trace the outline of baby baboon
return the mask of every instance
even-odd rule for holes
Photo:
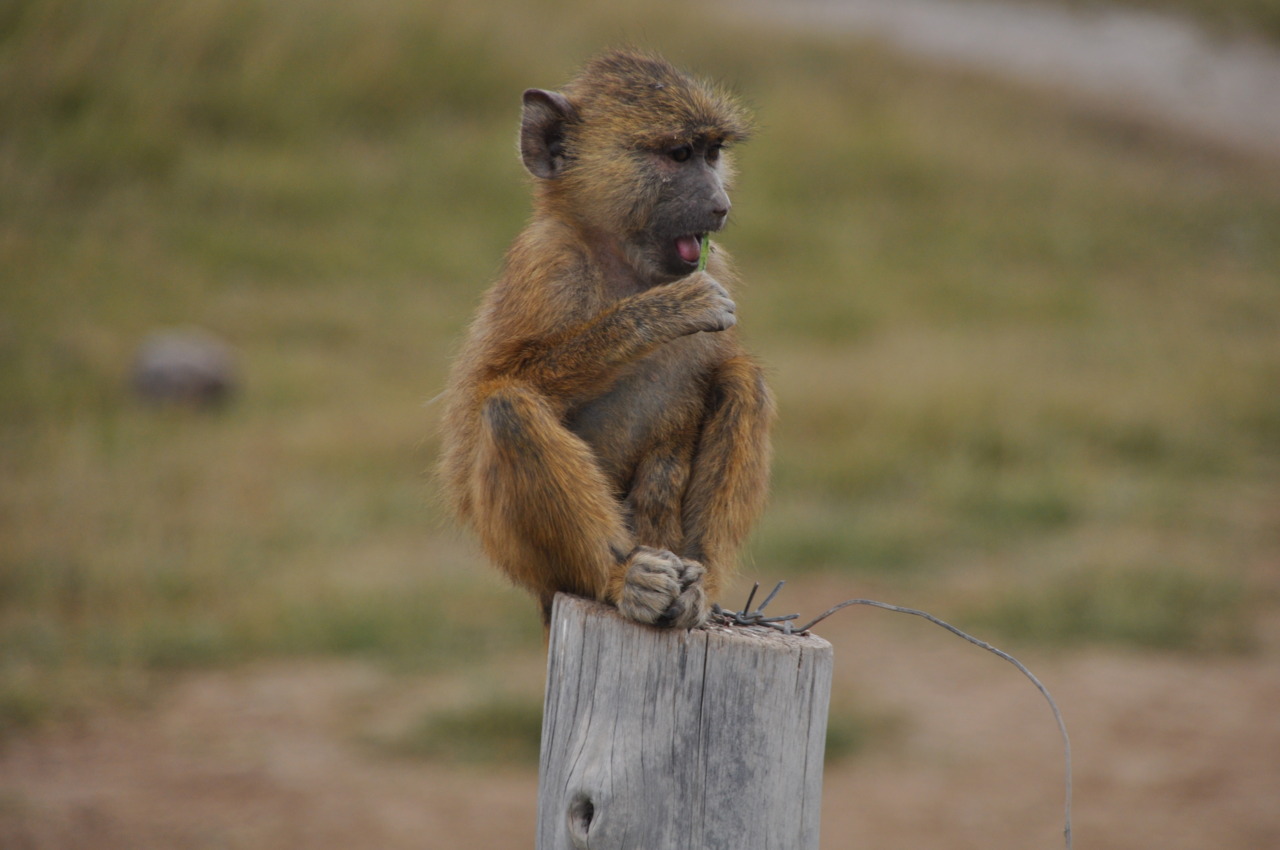
[[[609,602],[634,621],[691,628],[707,620],[708,598],[732,570],[735,551],[761,510],[767,485],[773,403],[761,371],[737,340],[730,260],[718,248],[704,259],[705,234],[724,228],[730,208],[726,187],[732,175],[727,148],[747,137],[750,119],[730,97],[653,56],[621,50],[596,57],[561,91],[525,91],[519,148],[524,165],[535,179],[533,218],[509,250],[501,276],[487,293],[451,372],[444,417],[441,477],[460,518],[476,530],[487,553],[508,576],[537,596],[548,619],[553,595],[561,591]]]

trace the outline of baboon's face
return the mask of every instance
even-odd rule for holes
[[[648,179],[657,181],[656,199],[645,230],[638,235],[639,247],[653,264],[654,271],[664,276],[679,277],[695,271],[700,259],[702,238],[708,233],[721,230],[726,224],[731,206],[721,166],[722,141],[714,138],[699,138],[691,141],[684,141],[649,152],[646,158],[651,175]]]
[[[585,234],[604,234],[622,248],[641,279],[651,285],[685,276],[697,269],[704,235],[724,228],[730,208],[727,187],[733,172],[723,152],[726,146],[746,139],[750,121],[730,97],[679,72],[664,61],[638,54],[616,53],[594,60],[563,92],[529,89],[524,95],[520,143],[521,157],[530,173],[541,180],[540,195],[555,214],[574,223]]]

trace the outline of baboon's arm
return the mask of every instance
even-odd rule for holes
[[[645,355],[663,343],[687,334],[726,330],[735,323],[735,305],[724,288],[706,272],[697,272],[676,282],[627,297],[590,320],[545,337],[512,341],[492,359],[483,378],[491,380],[501,378],[531,385],[549,397],[569,404],[599,391],[613,379],[617,369]]]

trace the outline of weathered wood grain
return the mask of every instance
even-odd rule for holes
[[[817,636],[788,636],[770,630],[717,627],[688,631],[655,629],[623,620],[608,606],[564,595],[556,598],[551,627],[540,771],[537,850],[729,850],[816,850],[818,845],[823,753],[832,668],[832,646]]]

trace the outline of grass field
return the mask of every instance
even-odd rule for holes
[[[878,53],[739,28],[694,10],[647,3],[644,18],[596,4],[203,0],[53,0],[7,4],[0,14],[0,669],[0,729],[11,731],[145,692],[164,672],[284,655],[358,654],[420,669],[472,663],[540,639],[532,604],[501,585],[433,501],[434,397],[470,310],[527,213],[527,188],[513,148],[521,89],[556,85],[601,44],[639,41],[741,90],[760,115],[761,133],[741,154],[733,223],[723,238],[750,282],[739,299],[743,333],[770,367],[781,406],[773,504],[747,556],[747,573],[765,579],[837,574],[942,604],[939,612],[1027,643],[1141,645],[1167,651],[1247,652],[1259,613],[1277,610],[1280,488],[1280,179],[1274,167],[1170,139],[1152,127],[985,80],[925,71]],[[200,325],[234,344],[246,379],[242,398],[220,414],[141,408],[124,389],[131,354],[151,329]]]

